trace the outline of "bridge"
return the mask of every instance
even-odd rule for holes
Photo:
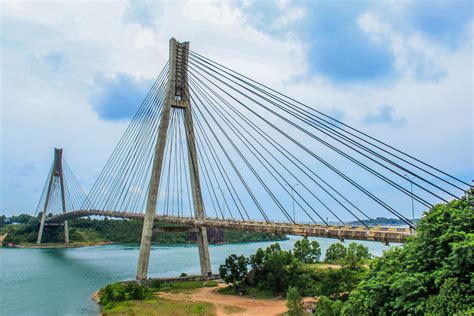
[[[193,217],[181,217],[173,216],[155,215],[155,221],[164,223],[178,225],[170,227],[161,227],[160,230],[165,231],[193,231],[186,228],[202,227],[226,229],[249,231],[266,232],[277,234],[284,234],[315,237],[332,238],[343,240],[348,239],[359,240],[378,241],[386,243],[392,242],[399,243],[405,242],[406,238],[412,235],[412,229],[408,228],[373,227],[368,228],[361,226],[337,225],[297,224],[285,222],[269,222],[254,220],[248,220],[244,221],[236,220],[226,220],[215,218],[207,218],[203,221]],[[115,218],[134,219],[143,220],[145,215],[135,213],[95,210],[79,210],[67,213],[48,218],[48,223],[64,222],[71,219],[89,216],[103,216]]]
[[[468,183],[432,165],[318,110],[189,49],[189,42],[180,43],[171,38],[169,58],[89,192],[85,194],[64,158],[61,149],[55,149],[55,156],[37,208],[42,213],[37,243],[41,243],[45,227],[64,226],[65,242],[69,242],[68,221],[79,217],[96,216],[144,220],[137,269],[137,280],[145,280],[147,276],[154,222],[168,223],[169,227],[159,227],[163,232],[196,231],[202,276],[211,275],[211,270],[206,228],[218,228],[343,239],[366,240],[385,242],[404,242],[415,231],[414,214],[415,206],[424,210],[461,195],[470,187]],[[395,217],[404,223],[404,227],[393,228],[368,225],[374,215]],[[411,219],[400,208],[400,201],[411,201]]]

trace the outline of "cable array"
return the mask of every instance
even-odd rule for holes
[[[415,227],[406,210],[399,205],[409,205],[412,199],[423,210],[438,202],[460,196],[469,184],[407,153],[298,101],[197,53],[189,51],[187,82],[192,112],[192,122],[186,119],[182,108],[172,106],[167,134],[158,194],[157,213],[166,216],[194,216],[189,167],[190,159],[186,130],[194,129],[201,191],[207,217],[247,221],[253,218],[268,221],[304,222],[328,225],[357,221],[363,225],[374,216],[394,216],[410,227]],[[99,176],[82,207],[86,209],[144,213],[160,119],[166,98],[169,67],[165,65]]]
[[[156,141],[162,106],[164,99],[169,65],[165,65],[160,74],[153,85],[125,131],[90,191],[87,199],[82,208],[109,211],[124,211],[132,213],[141,212],[145,205],[154,152],[153,148]]]
[[[64,158],[62,160],[62,168],[64,183],[64,196],[66,212],[70,212],[80,210],[82,205],[86,200],[86,194],[80,185],[74,174]],[[52,180],[49,199],[46,207],[47,213],[56,215],[64,213],[63,212],[61,185],[61,180],[59,176],[55,175]],[[43,212],[47,198],[49,184],[54,163],[53,162],[44,185],[41,196],[37,205],[35,213],[35,216],[42,212]]]

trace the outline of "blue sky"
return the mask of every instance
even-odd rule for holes
[[[373,134],[468,181],[473,178],[474,155],[473,140],[473,6],[471,1],[231,1],[187,2],[159,1],[75,2],[1,2],[1,190],[0,213],[34,212],[51,159],[54,147],[64,147],[66,158],[83,186],[90,188],[141,101],[167,59],[169,37],[190,41],[193,49],[330,114],[336,114],[346,122]]]

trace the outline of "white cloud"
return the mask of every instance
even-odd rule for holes
[[[241,13],[225,3],[183,2],[161,2],[152,27],[147,27],[124,18],[128,3],[122,2],[59,2],[55,3],[33,2],[2,2],[2,56],[1,60],[2,144],[2,163],[1,204],[2,212],[33,211],[52,159],[53,147],[65,147],[65,158],[83,185],[89,189],[127,124],[101,121],[90,105],[90,96],[96,91],[92,85],[96,75],[112,76],[119,71],[141,79],[155,78],[167,60],[169,37],[190,41],[192,49],[296,98],[327,112],[337,110],[345,112],[344,120],[362,129],[367,129],[362,119],[382,104],[391,104],[406,122],[400,127],[372,126],[370,133],[442,168],[463,175],[472,169],[474,155],[473,150],[472,41],[457,51],[448,51],[417,36],[401,35],[380,21],[376,16],[366,15],[359,21],[362,28],[375,37],[388,38],[396,55],[400,78],[394,81],[369,84],[336,85],[321,77],[306,78],[305,44],[296,37],[277,39],[251,28],[242,18]],[[417,58],[425,58],[427,71],[446,70],[445,76],[436,81],[421,81],[411,72],[413,52],[418,54]],[[18,178],[15,169],[33,161],[35,167],[29,177]],[[298,19],[304,12],[294,8],[285,19]],[[52,54],[59,54],[62,67],[55,67],[55,58],[46,58]]]

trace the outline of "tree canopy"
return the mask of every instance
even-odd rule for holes
[[[294,248],[294,256],[304,263],[314,263],[320,261],[321,251],[320,246],[318,242],[314,240],[310,242],[306,236],[302,240],[295,241]]]
[[[329,262],[340,262],[346,255],[347,251],[344,245],[340,243],[334,243],[330,245],[326,251],[326,253],[325,260]]]
[[[385,252],[383,256],[374,260],[367,275],[350,294],[348,301],[344,307],[344,313],[354,315],[379,315],[434,314],[438,315],[471,314],[474,310],[474,212],[472,208],[472,201],[473,197],[472,192],[463,198],[452,201],[446,204],[438,204],[424,214],[417,227],[417,235],[401,247],[397,247]]]

